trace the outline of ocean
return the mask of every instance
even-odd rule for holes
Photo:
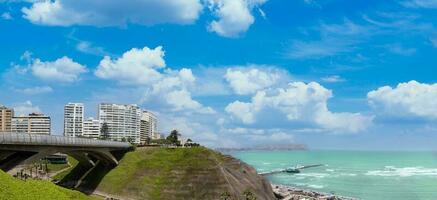
[[[289,167],[293,167],[299,165],[304,165],[323,164],[323,166],[305,169],[299,174],[293,174],[281,173],[272,175],[267,177],[272,183],[293,186],[327,193],[331,193],[343,196],[353,197],[365,200],[437,200],[437,152],[389,152],[367,151],[241,151],[231,153],[231,155],[242,160],[256,168],[259,173],[268,172]]]

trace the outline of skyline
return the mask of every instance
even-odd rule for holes
[[[363,149],[410,150],[437,149],[433,143],[437,138],[437,104],[433,102],[437,97],[436,59],[437,47],[437,0],[380,1],[300,0],[292,2],[276,0],[234,0],[147,1],[134,3],[118,2],[98,6],[99,1],[91,1],[89,12],[76,1],[65,0],[33,2],[0,0],[0,28],[2,32],[0,54],[0,103],[14,108],[20,113],[37,111],[52,116],[53,131],[58,135],[62,134],[63,106],[68,102],[83,102],[86,108],[86,117],[97,116],[97,105],[101,102],[136,104],[157,114],[160,120],[159,130],[166,133],[174,129],[202,144],[213,147],[250,146],[265,143],[303,143],[314,149]],[[145,7],[162,11],[158,16],[138,11]],[[114,18],[108,10],[116,8],[122,11]]]

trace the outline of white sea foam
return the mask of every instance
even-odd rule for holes
[[[339,175],[344,176],[357,176],[357,174],[351,173],[342,173]]]
[[[326,171],[330,172],[334,172],[336,170],[332,169],[326,169]]]
[[[308,187],[316,189],[321,189],[325,187],[323,185],[319,185],[311,184],[312,185],[308,185]]]
[[[399,168],[391,166],[385,166],[384,170],[377,170],[369,171],[364,175],[375,176],[385,176],[390,177],[397,176],[401,177],[420,176],[437,176],[437,168],[433,168],[415,167],[407,167]]]
[[[324,178],[331,175],[327,174],[328,173],[300,173],[302,174],[297,174],[297,176],[309,177],[320,178]]]

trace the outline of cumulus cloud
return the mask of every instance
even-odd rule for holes
[[[50,81],[63,82],[70,83],[79,80],[79,75],[88,71],[86,66],[80,64],[72,60],[71,58],[65,56],[53,61],[42,61],[39,59],[32,59],[28,67],[34,76],[44,80]]]
[[[334,132],[349,132],[353,133],[365,130],[372,123],[372,117],[365,116],[359,113],[337,113],[329,111],[327,104],[328,99],[332,97],[332,92],[315,82],[306,84],[302,82],[292,82],[285,88],[280,88],[272,91],[266,90],[258,91],[252,98],[251,102],[246,102],[236,101],[228,105],[225,110],[234,117],[241,120],[245,124],[254,124],[260,116],[267,112],[273,112],[277,111],[285,115],[288,121],[311,123],[315,125]]]
[[[142,84],[149,84],[155,82],[161,78],[161,74],[156,70],[160,69],[165,68],[164,53],[161,46],[159,46],[154,49],[149,49],[147,46],[142,49],[133,48],[123,54],[120,58],[114,59],[106,55],[100,62],[95,73],[96,76],[103,79],[107,79],[116,80],[123,84],[131,84],[135,85]]]
[[[144,101],[153,102],[158,105],[164,103],[168,106],[170,106],[172,111],[194,111],[200,113],[207,114],[211,114],[216,112],[210,107],[205,107],[201,104],[193,99],[192,98],[191,93],[189,89],[194,83],[196,79],[192,73],[191,69],[184,68],[178,71],[169,71],[161,76],[165,77],[151,85],[151,90],[145,94]]]
[[[22,116],[27,115],[31,113],[41,113],[41,109],[37,106],[34,106],[31,101],[26,101],[26,102],[18,104],[17,105],[13,107],[15,115],[18,116]]]
[[[89,0],[46,0],[42,1],[34,1],[30,7],[24,7],[22,10],[26,19],[35,24],[58,26],[85,25],[100,26],[123,26],[129,23],[144,25],[151,25],[167,23],[184,24],[190,24],[197,20],[202,9],[202,5],[199,0],[153,0],[123,1],[119,0],[111,1]]]
[[[168,114],[162,113],[157,113],[160,120],[160,126],[162,127],[162,131],[168,133],[173,130],[178,130],[184,139],[190,138],[195,142],[199,142],[204,145],[211,147],[223,146],[227,143],[233,143],[228,139],[220,138],[218,134],[214,132],[214,129],[209,126],[203,123],[199,123],[196,119],[179,116],[173,116]],[[236,144],[231,146],[237,146]]]
[[[134,48],[126,52],[119,58],[113,59],[106,55],[100,62],[95,72],[96,76],[102,79],[113,80],[121,84],[135,86],[145,88],[146,91],[143,98],[143,103],[152,103],[155,105],[159,105],[163,108],[170,108],[170,111],[191,111],[208,114],[215,112],[212,108],[203,106],[202,104],[192,98],[190,88],[192,88],[196,79],[191,70],[183,67],[181,70],[174,70],[165,67],[164,52],[161,46],[152,49],[145,47],[141,49]]]
[[[208,0],[209,8],[215,15],[219,19],[212,21],[209,25],[209,30],[216,33],[221,36],[228,37],[237,37],[243,32],[247,31],[250,26],[254,23],[255,19],[252,12],[255,7],[260,6],[268,0]],[[265,13],[263,11],[261,15],[265,17]]]
[[[53,89],[52,88],[48,86],[42,86],[44,87],[35,86],[37,87],[33,87],[21,89],[16,89],[16,91],[24,94],[33,95],[38,94],[49,93],[53,91]]]
[[[420,83],[416,81],[412,81],[398,84],[395,88],[388,86],[384,86],[369,92],[367,96],[368,101],[371,106],[378,114],[391,116],[392,117],[404,117],[406,118],[417,117],[434,120],[437,119],[437,102],[434,100],[437,99],[437,84],[430,84]]]
[[[277,83],[284,73],[277,70],[263,70],[255,68],[249,67],[251,68],[228,68],[225,75],[225,78],[228,82],[233,90],[236,94],[243,95],[252,94],[259,90],[264,89],[273,85]]]

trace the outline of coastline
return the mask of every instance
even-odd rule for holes
[[[312,190],[297,188],[292,186],[280,185],[271,183],[272,188],[275,195],[278,199],[283,200],[357,200],[356,198],[346,197],[319,192]]]

